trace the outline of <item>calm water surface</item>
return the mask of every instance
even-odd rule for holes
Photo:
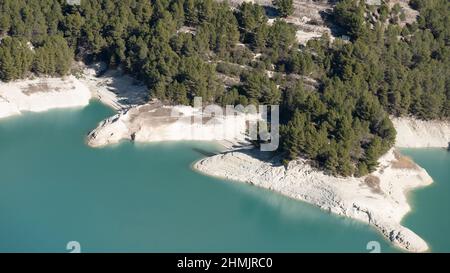
[[[94,101],[87,108],[33,113],[0,121],[0,252],[67,252],[66,245],[69,241],[79,241],[83,252],[318,252],[368,252],[365,247],[369,241],[379,241],[384,252],[398,251],[390,246],[377,231],[362,223],[329,214],[313,206],[281,196],[272,192],[241,183],[233,183],[201,175],[191,169],[191,164],[218,148],[210,143],[189,142],[185,143],[134,144],[126,143],[96,150],[85,145],[85,136],[98,122],[112,114],[112,110]],[[437,181],[432,187],[414,192],[412,196],[415,211],[405,219],[406,225],[414,229],[432,245],[434,251],[450,251],[450,238],[445,232],[450,230],[449,177],[450,155],[442,150],[404,150],[426,169]]]

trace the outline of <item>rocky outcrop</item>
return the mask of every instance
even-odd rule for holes
[[[206,158],[196,163],[194,168],[205,174],[227,179],[248,183],[275,191],[293,198],[313,204],[327,211],[362,221],[370,224],[377,228],[387,239],[397,246],[408,251],[417,252],[422,252],[428,249],[426,242],[412,231],[401,225],[401,218],[410,211],[405,192],[413,188],[429,185],[433,181],[425,170],[414,164],[403,168],[399,161],[406,160],[392,150],[380,159],[380,168],[369,176],[358,178],[351,177],[345,178],[330,176],[313,168],[304,160],[293,161],[286,167],[281,164],[278,158],[268,159],[266,154],[253,150],[247,150],[233,151]]]
[[[130,108],[120,112],[116,115],[101,122],[98,127],[91,132],[88,136],[88,144],[93,147],[97,147],[117,143],[122,140],[129,140],[141,142],[176,141],[185,140],[208,141],[220,141],[225,140],[235,142],[241,142],[246,140],[247,121],[255,121],[258,117],[255,115],[239,114],[230,116],[224,115],[206,115],[201,111],[195,108],[188,106],[165,106],[156,100],[147,104]]]
[[[91,93],[88,88],[73,76],[62,78],[40,78],[10,82],[6,83],[0,82],[0,118],[3,118],[19,114],[26,111],[37,112],[45,111],[51,109],[57,108],[76,107],[84,106],[88,105],[91,97]]]
[[[396,147],[413,148],[421,148],[442,147],[447,148],[450,142],[450,121],[446,120],[438,121],[425,121],[412,118],[392,118],[392,121],[397,132],[396,141]]]
[[[93,98],[97,99],[106,105],[118,111],[124,110],[134,106],[145,104],[148,98],[148,89],[143,83],[136,80],[130,76],[125,74],[119,69],[115,70],[111,69],[108,70],[106,64],[100,62],[87,66],[81,62],[77,64],[83,72],[80,76],[80,81],[84,84],[91,90]]]

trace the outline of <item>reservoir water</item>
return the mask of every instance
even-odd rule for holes
[[[450,153],[444,149],[402,149],[402,153],[413,158],[416,163],[427,170],[429,174],[433,177],[434,183],[430,186],[415,190],[409,194],[410,203],[413,209],[404,219],[402,223],[411,228],[427,241],[433,252],[450,252],[450,157]]]
[[[65,247],[69,241],[78,241],[83,252],[370,252],[366,248],[368,241],[379,241],[383,252],[398,252],[374,229],[363,223],[330,214],[310,205],[249,185],[225,181],[201,175],[191,169],[191,164],[217,149],[213,144],[196,142],[178,143],[134,144],[126,142],[111,147],[92,149],[85,144],[86,134],[100,121],[114,112],[97,102],[92,102],[87,108],[56,110],[40,113],[30,113],[0,121],[0,252],[68,252]],[[405,220],[406,225],[425,238],[435,251],[450,251],[450,238],[446,233],[450,228],[450,189],[449,180],[450,155],[443,150],[405,150],[437,180],[433,186],[411,193],[414,210]]]

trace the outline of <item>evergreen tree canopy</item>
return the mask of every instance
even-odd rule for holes
[[[395,4],[391,9],[383,0],[380,6],[369,6],[362,0],[337,0],[331,19],[350,39],[346,41],[338,38],[333,42],[326,36],[311,40],[304,47],[297,44],[296,27],[279,17],[270,26],[263,6],[244,2],[233,10],[225,1],[201,0],[82,0],[80,6],[67,4],[67,0],[1,0],[0,5],[0,80],[7,81],[23,78],[32,73],[58,76],[69,74],[73,59],[89,62],[104,61],[112,68],[120,67],[127,73],[147,84],[151,96],[167,103],[191,104],[194,96],[201,96],[204,101],[225,104],[280,104],[281,114],[281,153],[287,161],[301,157],[309,159],[312,164],[334,175],[364,175],[377,168],[377,159],[394,144],[396,133],[388,115],[401,116],[411,115],[423,119],[448,119],[450,115],[450,11],[450,2],[446,0],[410,0],[410,6],[420,12],[416,23],[400,24],[406,18],[401,6]],[[281,17],[293,15],[293,0],[277,0],[273,2]],[[231,85],[222,78],[235,80]]]

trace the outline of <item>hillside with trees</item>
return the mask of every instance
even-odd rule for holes
[[[332,41],[326,36],[311,41],[305,46],[297,44],[295,27],[279,17],[270,25],[263,6],[243,2],[237,9],[231,9],[227,3],[208,0],[82,0],[80,6],[68,5],[65,0],[2,0],[0,4],[0,80],[7,81],[23,78],[31,73],[56,76],[68,74],[73,59],[89,62],[104,61],[111,68],[119,67],[148,86],[150,97],[157,98],[168,104],[191,104],[194,97],[201,96],[204,101],[225,104],[279,104],[281,111],[281,147],[278,152],[288,161],[300,156],[311,160],[312,164],[334,175],[364,175],[376,168],[378,158],[394,145],[395,131],[389,117],[411,115],[421,119],[448,119],[450,115],[449,19],[450,3],[446,0],[411,0],[411,7],[420,12],[417,22],[400,26],[404,16],[398,7],[391,8],[384,2],[379,6],[370,6],[359,0],[340,0],[334,8],[332,19],[350,38]],[[292,1],[274,1],[282,17],[291,14]],[[223,84],[224,76],[235,79],[236,84]]]

